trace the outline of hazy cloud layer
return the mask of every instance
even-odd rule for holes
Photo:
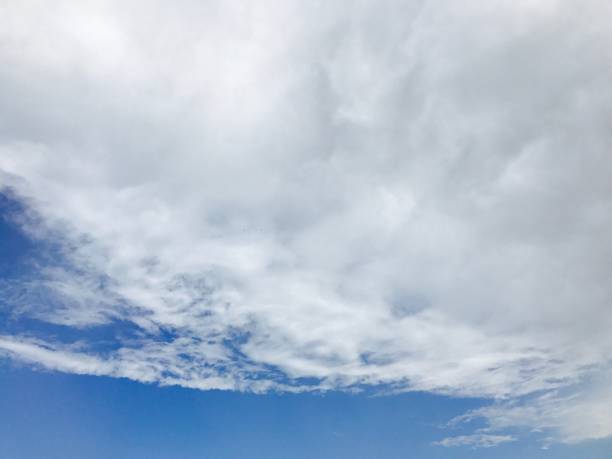
[[[63,343],[43,335],[0,336],[0,350],[13,357],[62,371],[109,375],[190,387],[253,390],[353,389],[361,385],[493,398],[499,401],[475,415],[487,419],[491,432],[444,440],[440,444],[486,446],[513,439],[504,428],[547,429],[553,439],[572,442],[612,435],[612,426],[596,399],[611,400],[606,388],[612,343],[612,240],[612,61],[611,4],[606,1],[522,1],[224,2],[69,2],[3,1],[0,14],[0,186],[28,207],[18,221],[33,237],[56,242],[61,261],[43,264],[39,276],[0,285],[11,314],[84,329],[120,322],[135,327],[139,332],[102,351],[92,342]]]

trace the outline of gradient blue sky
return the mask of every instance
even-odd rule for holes
[[[576,446],[553,446],[546,450],[534,439],[527,436],[517,442],[498,446],[493,449],[475,449],[468,447],[447,448],[430,445],[446,433],[440,427],[450,418],[483,403],[478,400],[455,399],[418,393],[383,397],[334,393],[323,395],[302,394],[298,395],[252,395],[218,391],[203,392],[174,387],[161,388],[121,379],[72,375],[35,371],[3,362],[0,368],[0,407],[4,418],[0,426],[0,457],[15,459],[77,459],[84,458],[177,459],[228,458],[278,459],[290,457],[298,459],[327,458],[373,459],[500,458],[610,459],[612,441],[596,441]]]

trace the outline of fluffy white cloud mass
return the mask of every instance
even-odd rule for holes
[[[0,336],[0,353],[61,371],[119,376],[164,384],[259,391],[353,389],[367,385],[399,391],[418,390],[499,400],[481,415],[489,424],[487,432],[442,442],[485,446],[514,439],[502,430],[515,427],[546,428],[555,439],[572,442],[612,435],[612,420],[597,399],[611,401],[609,367],[612,348],[612,3],[606,0],[475,0],[462,2],[405,0],[312,2],[276,1],[6,1],[0,7],[0,187],[28,208],[18,221],[32,237],[55,242],[60,260],[39,265],[37,277],[1,285],[6,305],[14,314],[83,330],[120,322],[140,330],[102,350],[85,339],[73,344],[36,333]]]

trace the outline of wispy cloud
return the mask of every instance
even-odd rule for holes
[[[484,429],[487,433],[502,432],[512,427],[535,432],[546,432],[548,436],[544,444],[560,442],[570,444],[609,437],[612,432],[612,421],[610,414],[612,407],[612,391],[609,384],[610,378],[609,372],[602,372],[594,379],[573,387],[533,395],[522,399],[501,401],[473,411],[452,421],[451,424],[459,424],[476,420],[484,421],[488,426]]]
[[[43,332],[1,338],[3,353],[56,370],[126,377],[163,384],[259,391],[349,389],[366,384],[498,400],[480,414],[501,431],[443,440],[440,444],[486,446],[512,439],[503,429],[525,426],[524,415],[502,423],[518,399],[541,412],[532,428],[550,428],[562,440],[600,437],[612,434],[609,423],[581,424],[589,432],[577,433],[549,420],[581,417],[573,398],[558,399],[566,411],[556,412],[538,396],[563,388],[581,388],[589,378],[606,378],[612,347],[610,239],[612,232],[612,199],[610,45],[610,2],[588,0],[579,7],[558,1],[475,1],[460,6],[436,1],[333,2],[325,5],[273,0],[255,3],[234,1],[180,2],[180,8],[159,2],[64,2],[7,1],[0,8],[0,118],[0,187],[22,201],[28,210],[19,223],[32,237],[53,242],[54,256],[41,264],[36,276],[0,285],[11,313],[81,330],[122,321],[141,332],[103,352],[85,338],[80,351]]]
[[[471,434],[473,435],[449,437],[433,444],[446,447],[469,446],[476,448],[486,448],[498,446],[500,444],[515,441],[515,437],[508,435]]]

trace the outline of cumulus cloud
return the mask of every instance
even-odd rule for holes
[[[11,313],[81,330],[122,321],[140,330],[137,338],[121,339],[103,352],[85,338],[80,351],[43,333],[3,337],[0,346],[9,355],[59,370],[102,374],[202,388],[304,390],[349,389],[365,384],[508,401],[526,400],[558,419],[570,418],[589,407],[590,398],[563,399],[564,412],[553,412],[535,395],[583,385],[584,380],[606,375],[612,343],[610,240],[612,229],[611,38],[609,1],[588,0],[579,6],[560,1],[473,1],[460,4],[439,1],[387,0],[380,2],[207,1],[153,2],[3,2],[0,12],[0,186],[28,208],[19,223],[34,238],[53,241],[58,252],[32,277],[1,286]],[[505,434],[480,434],[442,442],[486,446],[511,439]],[[593,438],[588,432],[574,435],[542,414],[540,424],[566,438]],[[600,437],[612,434],[608,423],[590,427]],[[490,408],[510,413],[515,408],[500,402]]]

